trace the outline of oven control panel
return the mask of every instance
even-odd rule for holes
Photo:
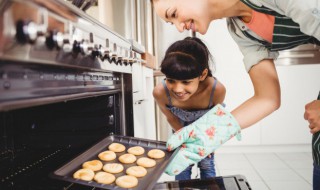
[[[0,17],[0,58],[14,61],[29,62],[41,64],[52,64],[56,65],[112,71],[126,73],[132,73],[132,64],[136,62],[140,59],[140,55],[133,50],[131,42],[106,27],[92,18],[76,7],[62,0],[3,0],[0,4],[0,10],[2,10]]]

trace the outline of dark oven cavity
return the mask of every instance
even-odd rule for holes
[[[0,113],[1,132],[0,173],[0,177],[2,185],[1,189],[61,189],[70,185],[59,181],[50,179],[48,175],[57,168],[79,154],[110,133],[120,134],[120,119],[119,94],[106,95],[45,105],[5,112]]]

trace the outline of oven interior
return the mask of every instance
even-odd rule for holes
[[[64,188],[73,189],[86,188],[51,179],[48,175],[63,164],[67,162],[103,138],[111,133],[120,134],[119,120],[120,109],[119,94],[114,94],[100,96],[45,105],[21,109],[0,113],[1,135],[0,168],[1,189],[62,189]]]

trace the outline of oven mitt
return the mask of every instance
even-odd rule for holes
[[[227,141],[233,137],[236,136],[238,140],[241,140],[241,135],[240,133],[241,129],[235,118],[219,104],[218,104],[197,120],[191,124],[182,128],[171,135],[167,142],[167,149],[171,151],[181,146],[180,150],[178,151],[176,155],[167,167],[165,172],[169,175],[177,175],[187,168],[189,165],[194,164],[199,162]]]

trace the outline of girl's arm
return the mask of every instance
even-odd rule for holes
[[[162,84],[158,84],[154,89],[153,91],[153,95],[157,104],[159,107],[161,111],[166,117],[168,122],[175,132],[176,131],[177,131],[183,127],[180,122],[179,119],[166,108],[166,103],[167,99],[165,91]]]
[[[261,61],[250,69],[249,73],[254,89],[254,95],[231,112],[238,122],[242,129],[246,128],[252,125],[262,119],[276,110],[280,107],[281,98],[279,81],[278,78],[274,63],[272,59],[266,59]]]

